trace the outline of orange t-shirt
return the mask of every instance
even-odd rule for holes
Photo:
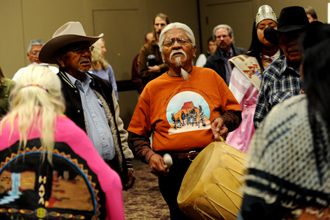
[[[165,73],[148,83],[144,89],[140,97],[129,126],[128,131],[132,132],[138,135],[149,137],[154,127],[154,133],[152,146],[154,151],[185,151],[205,147],[214,140],[211,128],[212,121],[222,113],[229,110],[237,111],[241,111],[240,106],[223,80],[215,71],[207,68],[196,67],[194,66],[188,81],[184,81],[181,77],[172,77]]]

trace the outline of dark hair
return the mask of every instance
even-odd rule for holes
[[[210,51],[209,50],[209,43],[210,41],[215,43],[215,40],[213,36],[212,36],[208,38],[207,43],[207,54],[204,55],[206,55],[206,59],[209,55],[211,55]]]
[[[304,86],[308,103],[308,116],[313,136],[314,142],[319,138],[320,128],[318,121],[320,122],[319,115],[324,122],[328,133],[330,126],[330,77],[330,25],[319,24],[309,29],[306,34],[300,46],[303,56],[302,64],[303,66]]]
[[[311,18],[317,19],[317,15],[314,9],[310,6],[309,6],[305,8],[305,13],[307,14],[309,14],[313,17]]]
[[[250,46],[246,55],[251,56],[256,58],[262,71],[264,71],[264,68],[261,59],[260,55],[262,52],[262,50],[263,46],[259,40],[257,34],[257,30],[256,23],[254,20],[253,24],[252,35],[252,40]]]
[[[208,38],[207,43],[211,42],[209,41],[215,42],[214,38],[212,37],[214,36],[212,36]]]

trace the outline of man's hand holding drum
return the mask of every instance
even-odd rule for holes
[[[212,122],[211,127],[212,132],[214,136],[214,139],[218,141],[220,140],[220,135],[225,141],[228,134],[228,129],[224,123],[223,119],[220,117],[218,117]]]

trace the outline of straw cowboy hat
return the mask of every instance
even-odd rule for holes
[[[309,24],[309,22],[305,12],[304,8],[297,6],[292,6],[290,7],[282,8],[278,21],[277,31],[271,27],[266,28],[264,32],[264,37],[265,35],[266,40],[274,44],[277,44],[278,33],[287,33],[285,32],[304,30]]]
[[[39,54],[39,59],[40,61],[45,63],[56,64],[56,60],[55,55],[56,51],[66,45],[76,42],[84,41],[88,41],[91,45],[94,43],[103,36],[103,33],[96,37],[97,36],[91,36],[93,37],[86,36],[85,32],[81,23],[79,22],[70,21],[58,28],[53,35],[52,39],[49,40],[42,48]]]

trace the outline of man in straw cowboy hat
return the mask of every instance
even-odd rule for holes
[[[256,129],[261,122],[275,105],[291,97],[303,93],[303,82],[301,78],[299,68],[301,61],[301,55],[298,46],[298,39],[308,26],[309,22],[304,9],[298,6],[293,6],[282,9],[278,21],[278,28],[276,30],[271,27],[265,28],[264,35],[267,41],[275,44],[279,44],[284,54],[269,65],[263,74],[257,101],[256,111],[254,117],[254,123]]]
[[[62,91],[65,99],[66,109],[65,114],[87,133],[97,151],[108,164],[120,175],[124,189],[132,187],[135,179],[131,162],[133,155],[127,144],[128,135],[127,131],[123,128],[123,123],[119,115],[119,107],[114,92],[110,83],[88,72],[91,67],[91,53],[92,49],[91,45],[104,35],[103,34],[91,37],[87,36],[80,22],[74,22],[70,21],[63,25],[55,31],[52,38],[42,48],[39,55],[40,61],[59,65],[59,71],[58,75],[62,84]]]
[[[188,219],[180,210],[176,199],[179,191],[182,180],[191,162],[201,150],[220,136],[225,138],[228,132],[237,128],[241,120],[241,110],[239,105],[222,78],[214,71],[210,69],[192,66],[192,61],[196,52],[195,38],[193,32],[187,25],[178,22],[167,25],[162,31],[159,38],[159,46],[163,58],[170,69],[157,78],[149,82],[143,90],[129,126],[128,131],[132,132],[130,139],[138,156],[150,165],[150,171],[159,178],[159,188],[170,209],[171,219]],[[174,161],[169,170],[165,164],[162,156],[166,153],[171,154]],[[149,138],[153,131],[153,137],[152,148],[151,150]]]

